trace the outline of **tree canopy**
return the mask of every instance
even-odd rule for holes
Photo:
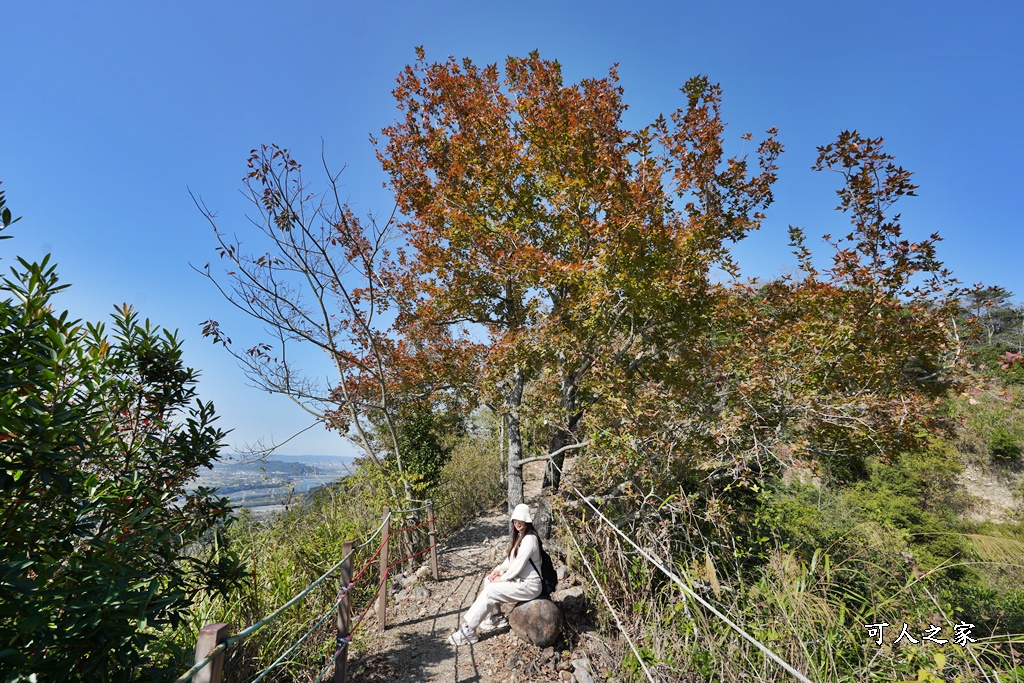
[[[721,87],[700,75],[684,83],[681,106],[634,131],[622,123],[626,105],[615,67],[602,76],[566,84],[560,64],[535,53],[484,66],[454,58],[432,63],[419,48],[416,60],[399,73],[394,94],[399,115],[375,144],[398,207],[387,223],[362,225],[338,199],[333,178],[323,194],[307,191],[288,152],[272,146],[253,151],[248,187],[274,251],[242,257],[234,244],[222,243],[221,255],[231,261],[229,299],[271,328],[276,338],[237,355],[263,388],[288,393],[330,425],[354,436],[372,456],[382,447],[399,458],[431,410],[445,403],[467,419],[472,407],[483,404],[500,416],[508,449],[508,504],[522,501],[521,465],[539,451],[550,454],[549,483],[555,486],[566,449],[577,449],[607,483],[610,474],[670,488],[677,483],[738,491],[795,466],[847,481],[863,475],[867,458],[893,460],[923,447],[929,436],[947,431],[939,402],[959,384],[963,369],[957,325],[959,287],[937,256],[938,236],[907,239],[894,205],[916,193],[910,175],[884,150],[883,141],[848,130],[821,148],[813,169],[839,175],[838,210],[850,218],[850,231],[837,239],[825,236],[833,254],[828,268],[811,251],[800,227],[789,234],[801,271],[763,284],[744,282],[730,247],[760,226],[771,203],[781,147],[774,127],[747,152],[752,134],[727,135]],[[314,396],[287,361],[286,347],[295,340],[312,341],[339,367],[339,382]],[[358,427],[363,419],[385,428],[371,433]],[[306,290],[285,284],[293,274]],[[308,292],[312,306],[295,305]],[[223,339],[214,323],[207,332]]]

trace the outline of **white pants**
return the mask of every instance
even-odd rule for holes
[[[465,615],[465,624],[474,632],[483,620],[493,614],[500,604],[504,603],[528,601],[537,598],[541,592],[541,583],[539,578],[534,575],[527,579],[514,579],[510,581],[492,582],[485,578],[483,588],[474,602]]]

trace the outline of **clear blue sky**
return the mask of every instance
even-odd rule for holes
[[[884,138],[898,162],[915,172],[921,195],[901,205],[908,236],[944,235],[940,254],[964,282],[1003,285],[1024,299],[1019,199],[1024,182],[1021,113],[1024,102],[1024,6],[1019,2],[869,1],[855,2],[424,2],[188,1],[171,3],[41,0],[4,6],[0,172],[11,208],[24,218],[0,249],[6,265],[14,253],[33,258],[50,251],[71,288],[60,302],[79,318],[104,320],[118,302],[131,302],[154,322],[184,335],[188,363],[202,370],[201,393],[215,402],[225,427],[235,428],[230,444],[284,438],[307,423],[304,415],[285,400],[248,389],[229,355],[200,337],[199,323],[216,317],[237,342],[252,329],[188,266],[215,260],[210,229],[191,202],[189,187],[219,213],[222,227],[245,230],[239,189],[248,150],[263,142],[287,146],[311,169],[317,163],[322,138],[331,164],[348,166],[343,182],[357,213],[391,209],[368,138],[396,117],[390,90],[397,74],[422,44],[431,59],[468,56],[481,65],[534,50],[562,62],[567,80],[603,75],[617,61],[628,104],[627,125],[639,126],[683,104],[678,88],[692,75],[704,73],[725,88],[724,114],[733,136],[777,126],[785,146],[775,204],[762,231],[735,248],[747,276],[775,276],[795,264],[786,245],[787,224],[801,225],[814,240],[845,225],[833,209],[836,178],[810,172],[816,149],[845,128]],[[316,428],[282,449],[282,453],[350,453],[338,437]]]

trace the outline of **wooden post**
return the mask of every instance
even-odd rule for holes
[[[347,639],[350,634],[351,606],[349,594],[349,585],[351,581],[353,560],[352,555],[353,541],[344,541],[343,546],[343,557],[348,557],[343,562],[340,572],[340,602],[337,615],[337,635],[340,651],[336,659],[335,666],[334,683],[346,683],[347,675],[347,662],[348,644],[342,639]]]
[[[388,555],[388,550],[390,531],[390,508],[384,508],[383,533],[383,538],[382,549],[380,555],[379,575],[380,585],[380,589],[378,597],[378,632],[384,632],[386,625],[387,589]]]
[[[415,531],[407,531],[403,533],[404,549],[399,551],[410,557],[405,564],[407,572],[411,574],[414,567],[415,560],[412,556],[414,549],[414,544],[413,540]],[[417,516],[414,512],[409,523],[404,523],[404,519],[402,526],[404,527],[417,524]]]
[[[429,502],[426,508],[428,516],[429,542],[430,546],[430,556],[433,575],[435,581],[439,581],[439,574],[437,560],[436,535],[434,514],[432,502]]]
[[[220,643],[229,637],[229,629],[227,624],[208,624],[200,630],[197,641],[194,663],[198,663],[207,657],[212,650]],[[192,681],[196,683],[222,683],[225,653],[221,652],[209,663],[193,676]]]

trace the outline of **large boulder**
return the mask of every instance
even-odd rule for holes
[[[541,598],[520,603],[509,613],[508,618],[512,630],[523,640],[542,648],[552,646],[558,639],[564,619],[561,609],[550,600]]]

